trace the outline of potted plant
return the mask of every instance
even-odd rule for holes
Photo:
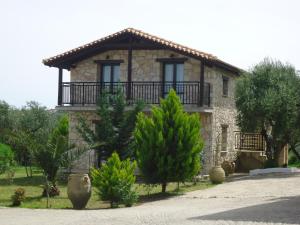
[[[213,155],[214,166],[211,169],[209,173],[209,175],[210,179],[213,184],[219,184],[224,182],[225,178],[225,172],[221,165],[220,160],[220,147],[221,149],[220,140],[220,134],[218,134],[216,138],[216,148]]]

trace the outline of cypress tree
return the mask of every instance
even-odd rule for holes
[[[173,89],[164,101],[162,98],[160,107],[153,107],[149,116],[139,112],[134,133],[138,165],[147,183],[162,185],[162,192],[166,191],[167,182],[183,182],[195,176],[200,171],[200,153],[203,147],[203,142],[200,133],[200,120],[199,115],[195,114],[190,115],[184,111],[179,98]]]
[[[103,93],[100,95],[97,104],[97,114],[100,120],[96,123],[95,130],[91,129],[90,125],[83,117],[79,117],[79,125],[77,126],[77,130],[81,135],[85,141],[89,144],[90,148],[97,150],[100,165],[102,160],[107,160],[115,150],[122,160],[128,157],[133,157],[132,143],[133,139],[133,133],[135,126],[137,115],[143,108],[143,103],[140,101],[126,109],[126,99],[120,87],[115,94]]]

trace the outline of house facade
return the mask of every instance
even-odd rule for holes
[[[204,172],[205,174],[214,163],[214,152],[218,143],[220,147],[222,160],[235,160],[237,151],[236,144],[236,132],[238,128],[235,121],[236,115],[234,96],[235,83],[240,73],[240,69],[221,60],[214,56],[149,34],[133,28],[129,28],[51,58],[43,60],[44,65],[58,68],[58,102],[57,109],[68,112],[70,120],[69,142],[79,145],[86,144],[76,130],[78,122],[78,115],[84,116],[89,122],[92,127],[97,119],[95,102],[104,89],[112,93],[120,87],[127,99],[128,107],[137,100],[143,100],[147,105],[144,111],[149,111],[151,105],[159,104],[160,98],[164,98],[171,88],[175,89],[181,100],[187,112],[198,113],[201,120],[202,127],[201,131],[205,144],[202,157]],[[91,150],[90,155],[81,160],[78,166],[83,169],[94,165],[96,155]],[[70,82],[63,82],[63,70],[70,70]]]

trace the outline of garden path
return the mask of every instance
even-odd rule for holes
[[[84,210],[80,211],[70,210],[59,210],[7,208],[0,209],[0,225],[98,225],[148,225],[164,225],[168,224],[177,225],[190,225],[194,224],[217,225],[231,225],[235,224],[240,225],[248,224],[252,225],[271,224],[300,224],[300,174],[286,175],[273,175],[275,174],[252,177],[242,177],[234,178],[230,181],[224,184],[206,190],[191,192],[181,196],[153,202],[130,208],[109,209],[101,210]]]

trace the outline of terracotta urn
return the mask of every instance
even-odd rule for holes
[[[210,170],[209,175],[210,179],[213,184],[219,184],[224,182],[225,178],[225,174],[224,169],[220,166],[215,166]]]
[[[68,196],[68,197],[72,203],[74,209],[81,209],[85,208],[86,205],[91,196],[91,182],[89,177],[88,174],[70,174],[68,178],[67,192]]]

